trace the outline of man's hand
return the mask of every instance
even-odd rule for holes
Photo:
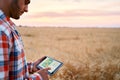
[[[50,70],[50,68],[44,68],[46,69],[42,69],[36,72],[40,74],[43,80],[49,80],[48,75],[48,70]]]
[[[46,57],[46,56],[43,57],[34,62],[32,72],[35,72],[39,70],[37,67],[38,64],[43,61]]]

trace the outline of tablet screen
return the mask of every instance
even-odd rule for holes
[[[52,70],[47,70],[51,73],[53,73],[58,67],[59,69],[59,67],[62,63],[49,57],[46,57],[38,66],[44,69],[45,68],[50,67],[51,69]]]

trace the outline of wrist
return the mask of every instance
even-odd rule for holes
[[[29,64],[28,62],[28,69],[30,73],[33,73],[33,69],[34,63],[30,62]]]
[[[30,69],[30,73],[31,71],[33,74],[33,69],[34,63],[31,63]]]

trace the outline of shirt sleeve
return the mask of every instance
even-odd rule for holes
[[[9,42],[8,38],[4,32],[0,31],[0,80],[8,80],[9,76]]]

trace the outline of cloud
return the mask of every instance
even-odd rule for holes
[[[76,2],[80,2],[82,0],[73,0]]]
[[[114,8],[119,7],[120,8],[120,1],[116,1],[116,2],[109,3],[101,7],[101,8],[105,9],[103,8]],[[120,10],[120,9],[119,9],[119,10]]]
[[[78,2],[82,0],[56,0],[59,1],[73,1]]]
[[[120,16],[120,11],[115,11],[117,12],[113,11],[107,11],[93,10],[67,10],[69,11],[59,12],[41,12],[31,15],[30,16],[34,18],[39,18],[46,17],[50,18],[53,17],[51,18],[65,17],[74,17],[87,16],[85,17],[90,16],[92,16],[90,17],[95,16]]]

